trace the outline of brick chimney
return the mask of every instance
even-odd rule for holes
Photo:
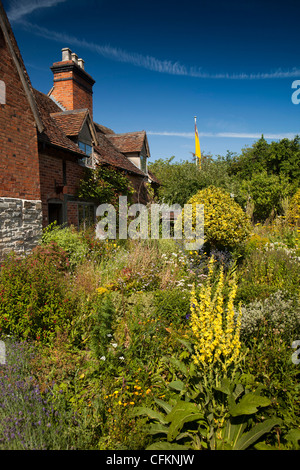
[[[95,81],[84,69],[84,60],[78,58],[77,54],[73,53],[69,48],[64,48],[62,51],[62,61],[54,63],[51,68],[54,78],[53,87],[49,94],[49,96],[53,98],[67,110],[73,110],[87,108],[89,109],[92,119],[93,117],[93,86]]]

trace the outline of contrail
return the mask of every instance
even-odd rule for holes
[[[27,15],[38,9],[51,7],[55,6],[60,3],[63,3],[68,0],[29,0],[21,2],[17,0],[11,0],[10,4],[10,8],[7,14],[10,21],[18,21],[23,19]]]
[[[174,62],[169,60],[162,60],[149,55],[144,55],[133,52],[129,52],[120,48],[88,42],[84,39],[79,39],[74,36],[56,31],[52,31],[44,27],[29,22],[23,18],[39,8],[53,7],[68,0],[28,0],[21,3],[17,0],[10,0],[11,7],[8,13],[9,20],[17,23],[30,32],[41,37],[68,45],[68,44],[96,52],[103,57],[119,62],[126,63],[155,72],[173,75],[193,77],[202,79],[225,80],[260,80],[290,78],[300,77],[300,68],[295,67],[290,70],[284,70],[278,69],[270,72],[248,73],[217,73],[213,74],[205,71],[198,67],[189,67],[178,62]]]

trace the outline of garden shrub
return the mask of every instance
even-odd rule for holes
[[[300,305],[296,297],[294,298],[288,297],[284,291],[278,290],[268,298],[263,300],[257,300],[252,302],[247,306],[242,307],[241,329],[241,333],[244,338],[248,338],[253,335],[257,336],[260,330],[264,333],[268,333],[275,332],[281,336],[289,339],[295,336],[296,339],[300,334]]]
[[[186,321],[189,316],[190,305],[190,301],[188,293],[184,293],[181,288],[172,288],[174,289],[157,290],[154,295],[153,303],[155,310],[155,315],[158,316],[168,324],[172,323],[174,326],[178,326]]]
[[[91,334],[90,345],[97,359],[106,358],[111,336],[112,338],[112,324],[115,313],[115,307],[110,297],[105,295],[98,308],[96,312],[94,312],[93,319],[93,326],[91,330]]]
[[[274,216],[282,211],[281,204],[282,198],[289,196],[292,190],[292,187],[289,183],[288,178],[281,175],[269,174],[265,171],[263,171],[253,175],[251,179],[243,182],[244,193],[247,195],[254,204],[253,217],[255,221],[263,221],[270,217]]]
[[[289,204],[286,216],[286,221],[291,224],[298,226],[300,225],[300,190],[299,188],[292,198]]]
[[[33,339],[45,341],[55,336],[56,331],[60,328],[66,329],[72,317],[73,307],[69,299],[64,297],[65,283],[65,274],[68,268],[68,259],[66,253],[54,243],[46,247],[38,246],[27,258],[19,258],[14,255],[9,256],[2,266],[0,274],[0,333],[12,335],[24,339]]]
[[[247,303],[257,300],[265,299],[278,290],[285,290],[292,295],[299,295],[299,282],[300,268],[298,258],[295,250],[289,249],[281,244],[267,244],[263,250],[256,250],[247,256],[240,267],[238,274],[238,279],[239,288],[237,294],[237,300]]]
[[[87,243],[83,238],[79,232],[73,227],[65,227],[57,226],[55,223],[50,225],[44,230],[42,238],[42,243],[45,245],[51,244],[49,243],[54,242],[68,254],[69,262],[72,269],[78,264],[85,260],[87,255],[89,251],[89,247]]]
[[[223,248],[233,249],[241,246],[246,240],[250,232],[250,223],[247,216],[239,205],[234,200],[229,193],[224,192],[222,189],[211,186],[200,191],[189,199],[188,203],[193,205],[192,225],[195,229],[196,215],[196,204],[204,204],[204,237],[205,245],[210,248],[225,249]]]

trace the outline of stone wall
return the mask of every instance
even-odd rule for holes
[[[36,246],[40,239],[42,234],[42,205],[41,201],[17,199],[13,198],[6,198],[0,197],[0,259],[10,252],[14,251],[19,254],[23,254],[27,253]]]

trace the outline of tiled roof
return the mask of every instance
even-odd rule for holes
[[[140,152],[142,149],[145,141],[146,133],[144,130],[139,132],[134,132],[119,134],[108,134],[107,137],[118,150],[123,153]]]
[[[50,98],[46,95],[34,89],[35,98],[44,127],[44,131],[39,136],[39,140],[82,155],[84,154],[73,141],[66,136],[76,136],[80,131],[88,110],[81,110],[62,112],[58,105]],[[97,134],[98,144],[95,148],[95,157],[100,164],[107,164],[128,172],[134,173],[143,176],[147,176],[137,167],[121,152],[113,144],[104,131],[109,132],[109,136],[112,137],[112,130],[95,123]],[[132,135],[138,133],[130,133]]]
[[[81,109],[83,110],[65,111],[61,112],[51,113],[51,116],[55,121],[59,127],[65,134],[67,136],[77,136],[81,130],[88,113],[88,109]]]
[[[75,143],[70,140],[59,126],[55,119],[51,117],[51,114],[55,114],[61,112],[60,108],[46,95],[36,90],[34,90],[35,99],[44,128],[43,132],[39,134],[39,141],[40,141],[54,145],[66,150],[72,151],[81,155],[86,155],[79,148]]]
[[[94,127],[95,125],[96,132],[99,132],[103,134],[115,134],[113,130],[109,128],[94,122]]]
[[[146,176],[143,172],[130,161],[125,155],[118,151],[107,137],[107,136],[99,132],[97,134],[99,145],[95,149],[97,159],[99,163],[106,164],[119,168],[126,171],[144,176]]]

